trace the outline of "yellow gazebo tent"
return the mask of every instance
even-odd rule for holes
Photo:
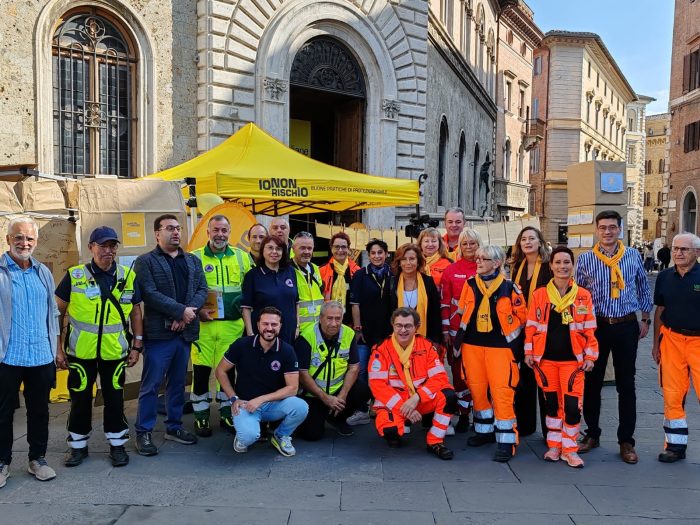
[[[169,180],[176,180],[191,177],[196,178],[197,194],[213,193],[242,205],[255,214],[278,215],[354,210],[377,207],[412,205],[419,202],[419,181],[374,176],[353,172],[325,164],[309,158],[289,148],[251,123],[244,127],[221,144],[189,161],[149,176]]]

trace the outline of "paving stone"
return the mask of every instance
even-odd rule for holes
[[[28,504],[6,504],[0,503],[0,521],[5,524],[20,525],[64,525],[69,523],[75,525],[112,525],[124,512],[126,507],[118,505],[75,505],[36,503]]]
[[[394,510],[358,511],[314,511],[292,510],[289,525],[305,525],[317,523],[340,525],[424,525],[433,523],[433,515],[429,512],[410,512]]]
[[[568,514],[572,513],[587,514],[593,514],[597,511],[586,500],[574,485],[534,483],[521,484],[486,483],[470,482],[445,482],[444,487],[452,511],[473,511],[503,513],[542,513],[544,504],[543,495],[557,495],[546,499],[546,509],[548,513],[557,514]]]
[[[173,507],[131,506],[126,511],[113,525],[138,525],[146,523],[156,525],[190,525],[194,524],[233,523],[237,525],[287,525],[290,511],[282,509],[238,508],[234,509],[219,507],[210,508],[197,506]]]
[[[445,492],[441,482],[425,482],[405,481],[399,482],[387,481],[382,483],[343,482],[342,487],[341,510],[386,510],[445,511],[449,510]]]
[[[585,516],[573,515],[569,517],[575,525],[698,525],[698,519],[680,519],[646,518],[623,516]]]
[[[580,490],[593,507],[602,515],[622,515],[655,518],[693,518],[697,519],[699,515],[700,490],[694,490],[678,488],[658,488],[618,487],[613,490],[609,487],[601,486],[579,486]],[[572,511],[571,515],[579,512]]]
[[[303,469],[299,469],[299,464],[288,461],[284,458],[272,462],[270,477],[274,478],[341,481],[362,481],[367,482],[383,480],[382,465],[380,461],[373,459],[338,457],[311,457],[304,459]]]
[[[452,513],[434,513],[434,519],[435,525],[555,525],[570,524],[571,522],[567,514],[530,514],[526,513],[518,514],[491,513],[471,512],[454,512]]]

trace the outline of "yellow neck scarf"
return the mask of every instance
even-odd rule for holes
[[[567,325],[573,322],[573,317],[570,311],[570,307],[573,305],[578,292],[578,287],[576,283],[572,281],[569,282],[570,290],[562,297],[554,282],[554,278],[546,286],[548,297],[556,312],[561,314],[562,320],[562,324]]]
[[[346,258],[344,263],[340,264],[337,260],[333,259],[333,268],[337,276],[333,283],[331,291],[331,300],[338,301],[345,307],[345,305],[347,290],[345,278],[345,273],[349,265],[349,258]]]
[[[527,305],[531,304],[532,297],[535,290],[537,286],[537,281],[541,267],[541,259],[538,255],[535,265],[534,270],[532,275],[530,287],[528,292]],[[524,270],[527,277],[527,259],[524,259],[521,263],[515,278],[515,282],[519,287],[521,282],[520,280]]]
[[[598,243],[594,246],[593,251],[594,255],[604,264],[610,268],[611,298],[616,299],[620,298],[620,290],[625,289],[625,282],[619,263],[625,252],[625,248],[622,242],[618,240],[617,243],[617,252],[611,257],[609,257],[600,250],[600,243]]]
[[[499,273],[497,277],[487,283],[482,280],[481,276],[477,274],[475,277],[476,283],[483,296],[477,312],[477,332],[487,333],[492,331],[493,327],[491,319],[490,297],[499,289],[500,285],[504,282],[505,278],[503,274]]]
[[[419,315],[421,321],[417,331],[420,335],[426,336],[427,332],[427,310],[428,304],[427,295],[423,279],[419,274],[416,275],[417,287],[417,303],[415,309]],[[400,273],[398,281],[397,290],[398,306],[401,307],[407,306],[412,307],[414,306],[404,304],[404,275]]]
[[[440,253],[438,252],[437,252],[431,256],[427,257],[426,258],[425,268],[425,272],[427,275],[431,275],[431,266],[436,263],[441,259]]]
[[[404,349],[399,343],[394,333],[392,335],[392,342],[401,363],[403,367],[403,371],[406,385],[413,396],[416,392],[410,373],[410,357],[414,346],[415,338],[412,339],[408,347]]]

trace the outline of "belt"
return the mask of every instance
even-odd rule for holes
[[[618,324],[631,321],[637,321],[637,317],[635,313],[631,313],[621,317],[607,317],[597,316],[596,319],[598,324],[607,324],[611,325]]]
[[[675,333],[677,333],[685,336],[694,337],[700,337],[700,331],[696,330],[691,330],[679,328],[670,328],[669,326],[669,330]]]

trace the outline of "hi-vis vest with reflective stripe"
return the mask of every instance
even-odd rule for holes
[[[116,305],[107,298],[102,298],[98,283],[85,265],[78,265],[69,269],[71,284],[71,293],[67,312],[69,323],[68,335],[66,341],[66,353],[81,359],[94,359],[98,357],[105,360],[116,360],[124,358],[128,354],[129,347],[122,318]],[[133,307],[132,302],[134,287],[135,273],[124,266],[116,265],[116,283],[111,294],[119,304],[127,323]]]
[[[295,270],[297,278],[297,284],[299,299],[298,306],[300,331],[307,327],[306,326],[316,322],[320,315],[320,308],[324,302],[324,297],[321,288],[322,280],[318,266],[310,262],[311,274],[303,272],[295,264]]]
[[[352,328],[341,324],[337,347],[329,349],[325,344],[318,322],[305,327],[300,334],[309,344],[311,348],[311,358],[308,372],[312,378],[327,359],[330,351],[334,352],[331,358],[315,379],[316,385],[328,394],[333,395],[342,388],[349,361],[350,349],[355,334]]]
[[[252,262],[248,254],[239,249],[228,246],[222,258],[216,257],[207,244],[191,253],[201,260],[209,291],[222,294],[224,310],[223,320],[238,320],[242,317],[240,305],[242,290],[241,286],[245,275],[252,267]]]

